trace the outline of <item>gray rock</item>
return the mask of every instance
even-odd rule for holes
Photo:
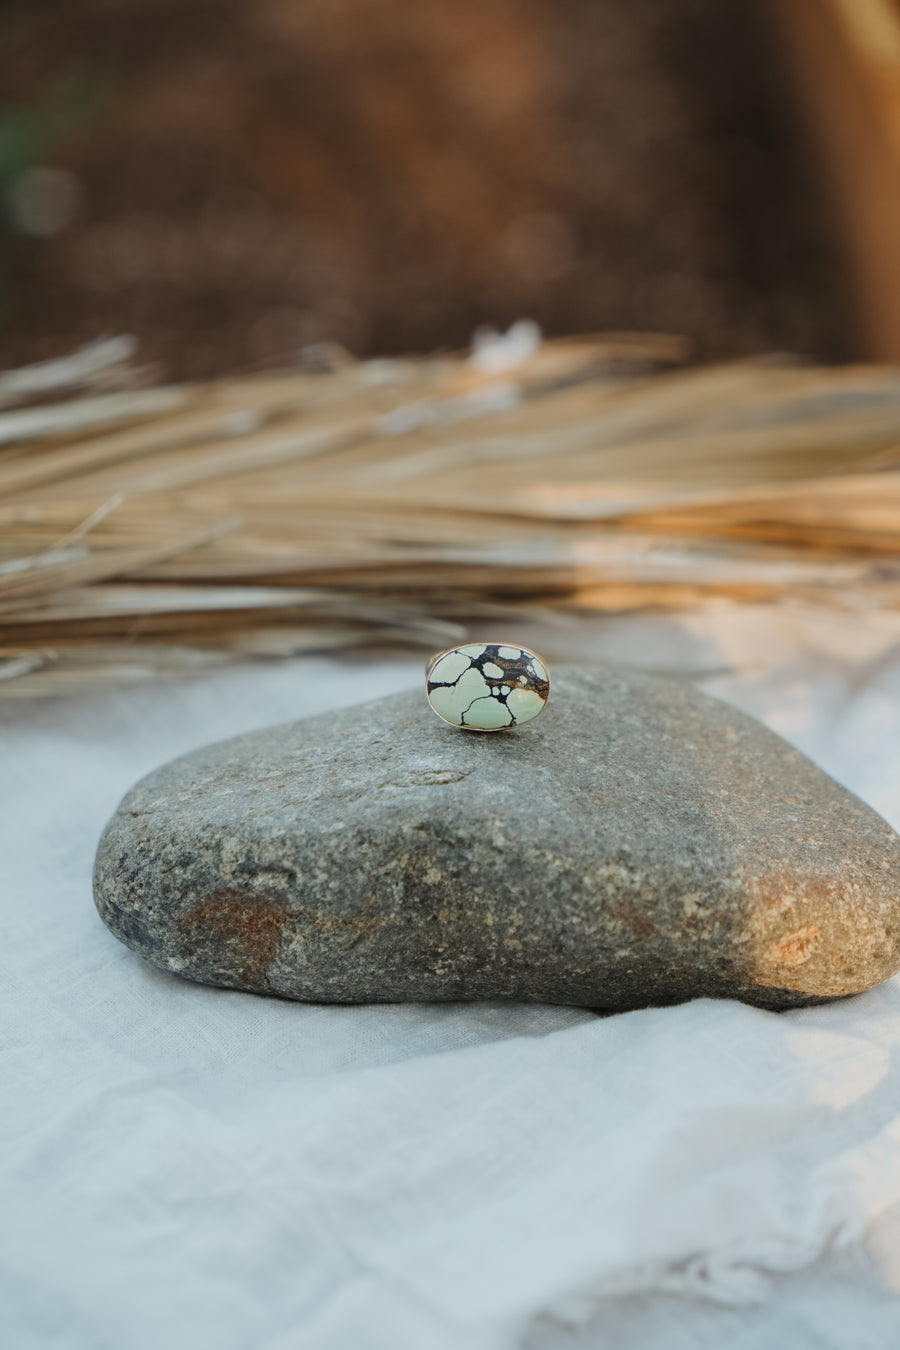
[[[458,731],[435,719],[422,692],[407,693],[213,745],[160,768],[129,792],[103,836],[96,863],[95,892],[100,915],[117,937],[156,965],[201,982],[305,1000],[347,1002],[504,998],[624,1009],[709,995],[781,1008],[844,995],[874,986],[900,967],[900,840],[881,818],[768,730],[689,686],[609,671],[571,668],[556,673],[549,708],[533,726],[488,736]]]

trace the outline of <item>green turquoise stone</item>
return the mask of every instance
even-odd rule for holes
[[[426,679],[427,696],[431,706],[440,718],[452,725],[475,731],[495,731],[520,725],[533,719],[542,711],[548,699],[550,686],[546,668],[535,653],[526,648],[510,645],[475,643],[452,649],[440,655],[429,663]]]

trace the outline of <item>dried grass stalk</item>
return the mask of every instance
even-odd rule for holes
[[[338,364],[326,372],[277,372],[200,387],[116,393],[0,412],[0,697],[28,696],[200,668],[239,657],[376,642],[446,646],[464,634],[467,619],[492,614],[682,606],[721,596],[745,602],[789,597],[850,607],[900,608],[900,373],[881,368],[817,369],[775,359],[684,369],[680,344],[671,338],[616,335],[545,343],[515,359],[500,343],[486,355]],[[68,376],[67,368],[0,383],[22,400],[31,388]]]

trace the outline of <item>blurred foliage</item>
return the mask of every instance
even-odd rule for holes
[[[111,83],[108,73],[78,64],[23,102],[0,108],[0,325],[8,325],[13,315],[13,294],[12,275],[24,244],[17,230],[10,205],[13,186],[27,171],[45,163],[92,120],[106,100]],[[0,33],[0,43],[14,42],[17,27],[31,24],[35,10],[18,6],[5,14]]]
[[[0,110],[0,192],[6,201],[10,186],[21,173],[42,162],[90,119],[99,108],[107,82],[91,71],[80,70],[68,74],[49,89],[25,104]],[[4,209],[4,217],[8,222],[8,212]]]

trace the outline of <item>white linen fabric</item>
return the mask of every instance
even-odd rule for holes
[[[0,1346],[18,1350],[486,1350],[635,1346],[887,1350],[900,1340],[900,983],[831,1006],[776,1015],[722,1000],[601,1018],[583,1010],[493,1004],[338,1008],[293,1004],[192,985],[144,965],[101,927],[90,898],[91,859],[103,825],[132,781],[168,757],[227,734],[358,700],[360,665],[310,658],[277,668],[250,667],[194,682],[41,705],[7,705],[0,714],[1,1074],[0,1132]],[[900,659],[881,653],[862,674],[810,659],[773,678],[716,677],[707,684],[772,723],[900,825]],[[367,664],[365,697],[420,682],[419,661]]]

